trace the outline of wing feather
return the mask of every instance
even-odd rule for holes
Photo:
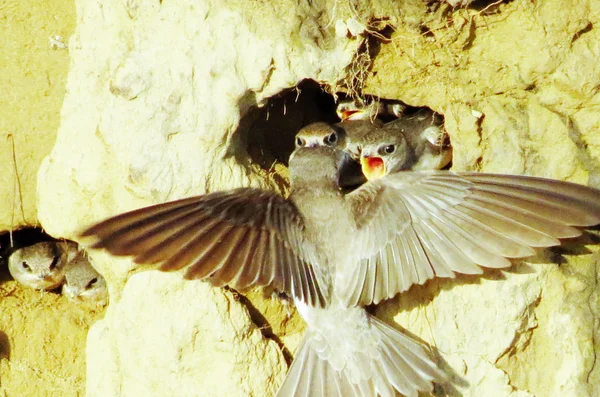
[[[274,193],[256,189],[244,188],[178,200],[140,209],[116,216],[89,228],[83,232],[82,237],[95,237],[94,248],[104,248],[116,255],[132,255],[137,263],[158,264],[159,270],[168,271],[185,269],[185,277],[189,279],[207,279],[216,285],[229,285],[236,288],[271,285],[311,305],[320,307],[326,304],[326,288],[320,277],[319,269],[312,266],[317,256],[313,247],[304,238],[304,222],[301,214],[293,203]]]
[[[508,258],[521,258],[535,254],[534,248],[558,245],[561,239],[580,236],[583,228],[600,224],[600,191],[586,186],[561,181],[521,176],[469,173],[456,173],[448,171],[426,172],[400,172],[390,174],[380,180],[370,181],[346,196],[355,218],[357,231],[352,239],[358,261],[350,269],[354,274],[346,278],[352,282],[336,284],[336,293],[345,298],[348,304],[369,304],[378,302],[434,277],[454,277],[455,273],[480,274],[483,268],[505,268],[512,265]],[[348,288],[360,288],[361,292],[343,292]]]

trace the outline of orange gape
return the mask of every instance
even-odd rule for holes
[[[354,115],[358,113],[362,113],[358,110],[347,110],[340,113],[342,114],[341,119],[342,117],[342,121],[348,120],[352,120]]]
[[[364,157],[360,159],[363,173],[368,180],[372,180],[377,179],[383,177],[386,173],[385,165],[383,159],[379,157]]]

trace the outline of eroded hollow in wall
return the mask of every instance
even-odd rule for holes
[[[242,135],[252,162],[259,165],[262,169],[271,170],[275,162],[286,165],[290,155],[294,149],[294,135],[303,127],[309,124],[320,121],[331,123],[339,121],[335,112],[335,101],[332,95],[325,92],[319,84],[311,80],[305,80],[293,88],[286,90],[271,98],[264,107],[250,110],[241,122],[239,131]]]
[[[363,113],[368,118],[377,119],[383,123],[391,122],[399,118],[409,118],[424,112],[433,112],[430,108],[414,107],[405,104],[399,99],[388,99],[365,96],[358,98],[351,97],[342,91],[331,95],[326,89],[313,80],[305,80],[295,87],[288,89],[273,97],[269,101],[264,107],[251,109],[242,120],[238,132],[252,163],[257,165],[266,173],[268,177],[276,180],[282,191],[286,191],[288,186],[287,175],[288,158],[294,149],[294,137],[301,128],[315,122],[337,123],[341,121],[338,106],[349,103],[356,108],[364,107],[378,109]],[[443,128],[443,115],[436,114],[436,118]],[[445,145],[449,145],[449,137],[445,135],[446,140]],[[399,112],[395,110],[397,105],[401,106]]]
[[[40,229],[28,228],[0,235],[1,252],[2,256],[0,266],[0,378],[2,382],[1,390],[8,396],[19,396],[32,397],[40,395],[40,391],[54,390],[57,395],[74,397],[85,394],[85,353],[87,333],[92,324],[103,317],[105,308],[100,306],[78,304],[70,301],[60,294],[60,290],[52,291],[40,291],[25,287],[15,281],[10,275],[7,264],[7,258],[16,249],[43,241],[54,240]]]
[[[1,268],[3,272],[5,268],[4,265],[11,253],[20,248],[34,244],[43,241],[50,241],[54,239],[39,228],[22,228],[22,229],[0,233],[0,260],[3,264]]]

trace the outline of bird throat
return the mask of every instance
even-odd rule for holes
[[[377,179],[383,177],[385,174],[385,163],[381,157],[362,157],[361,160],[362,171],[369,181],[370,180]]]

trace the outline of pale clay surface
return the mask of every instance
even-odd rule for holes
[[[50,47],[50,38],[56,36],[69,37],[75,29],[75,8],[72,0],[59,0],[51,2],[17,1],[9,0],[0,2],[0,17],[4,39],[0,43],[0,151],[0,231],[37,224],[37,172],[43,158],[53,149],[60,120],[60,114],[69,67],[69,53],[67,49]],[[57,294],[37,291],[22,287],[10,278],[7,267],[0,266],[0,395],[8,397],[78,397],[84,393],[86,360],[84,352],[88,329],[93,322],[102,317],[102,311],[72,304]]]
[[[71,0],[56,0],[50,5],[31,1],[25,2],[7,0],[0,4],[0,17],[4,39],[0,45],[0,138],[0,201],[2,205],[0,212],[0,231],[9,230],[23,225],[32,226],[37,224],[36,173],[42,160],[52,149],[60,122],[60,110],[65,93],[64,89],[69,68],[69,51],[63,48],[52,48],[49,42],[52,36],[69,37],[74,31],[75,11]]]
[[[454,169],[520,173],[565,179],[600,187],[600,96],[596,89],[599,81],[600,3],[589,1],[550,0],[539,4],[512,1],[488,15],[465,9],[454,10],[451,21],[438,14],[426,16],[423,1],[407,1],[399,11],[397,2],[359,3],[352,14],[344,0],[298,9],[297,2],[251,3],[254,9],[240,10],[245,3],[196,2],[184,5],[115,1],[78,3],[77,33],[68,41],[72,62],[56,145],[38,173],[39,218],[52,235],[70,238],[82,227],[105,216],[148,204],[222,188],[245,185],[276,186],[240,160],[245,155],[223,156],[227,143],[241,144],[231,134],[248,107],[308,77],[335,85],[360,41],[356,27],[371,16],[364,11],[373,7],[372,16],[389,16],[396,30],[392,42],[382,47],[374,66],[378,73],[367,80],[366,91],[443,112],[454,149]],[[566,256],[564,266],[546,265],[551,256],[545,253],[510,271],[485,277],[435,281],[379,306],[378,314],[389,322],[395,320],[438,349],[444,361],[470,384],[456,387],[465,396],[593,396],[599,394],[600,368],[595,361],[594,334],[598,334],[597,248],[591,256]],[[95,324],[88,337],[87,396],[92,397],[110,395],[271,396],[286,372],[285,361],[274,341],[263,339],[244,309],[229,293],[198,282],[183,282],[179,276],[151,272],[135,275],[122,289],[132,263],[100,253],[92,253],[109,286],[112,298],[105,319]],[[270,310],[273,303],[254,297],[253,304],[263,311],[281,313],[268,319],[288,349],[294,352],[302,327],[285,328],[285,310]],[[425,24],[432,33],[424,35],[417,23]],[[351,26],[351,33],[344,37],[342,26]],[[325,12],[317,23],[309,16]]]

